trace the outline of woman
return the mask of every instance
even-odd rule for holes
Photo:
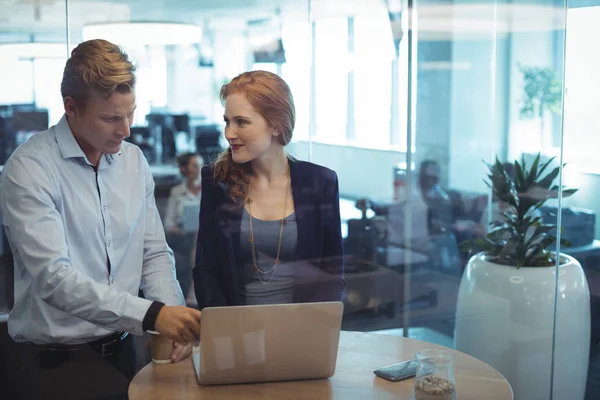
[[[171,189],[168,201],[164,225],[167,233],[167,242],[174,252],[176,263],[176,269],[177,277],[184,295],[188,295],[192,282],[192,265],[190,258],[194,245],[197,224],[193,224],[194,220],[185,222],[186,211],[187,207],[196,213],[200,206],[201,196],[200,173],[203,163],[201,156],[195,153],[184,153],[177,158],[180,171],[185,181]]]
[[[203,190],[194,272],[194,287],[199,308],[213,306],[341,300],[343,284],[343,255],[337,174],[333,171],[311,163],[296,160],[287,155],[284,147],[291,141],[295,120],[295,110],[292,95],[287,84],[277,75],[262,70],[243,73],[221,88],[220,96],[225,108],[225,136],[230,146],[217,160],[213,166],[201,169]]]

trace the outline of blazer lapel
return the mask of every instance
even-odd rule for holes
[[[220,184],[221,188],[220,195],[224,197],[220,203],[222,204],[218,212],[218,218],[228,238],[230,247],[229,251],[230,257],[230,262],[233,268],[236,268],[236,255],[241,254],[240,243],[241,220],[243,213],[243,206],[234,203],[234,201],[230,198],[228,190],[225,184]]]
[[[303,171],[295,161],[289,160],[291,184],[296,217],[297,231],[297,245],[295,255],[295,260],[300,260],[309,258],[310,251],[314,234],[313,221],[314,214],[313,210],[314,206],[310,188],[310,183],[307,176],[303,172]]]

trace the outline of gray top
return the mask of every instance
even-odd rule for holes
[[[280,264],[273,268],[273,263],[276,257],[278,248],[281,220],[271,221],[266,221],[253,218],[252,221],[255,240],[255,250],[258,268],[263,272],[255,271],[252,258],[251,245],[248,241],[250,233],[249,219],[251,215],[244,209],[241,225],[241,248],[244,253],[245,264],[244,271],[247,276],[243,293],[246,299],[246,304],[250,305],[265,304],[278,304],[291,303],[294,283],[294,270],[292,266],[297,242],[297,227],[295,214],[289,215],[286,219],[281,242]]]

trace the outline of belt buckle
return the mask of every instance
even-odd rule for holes
[[[115,344],[118,341],[116,340],[112,340],[112,341],[105,343],[104,342],[101,346],[101,355],[102,357],[106,357],[112,355],[113,353],[113,351],[111,351],[110,346]]]

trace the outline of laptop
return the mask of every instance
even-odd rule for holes
[[[182,218],[183,222],[182,231],[185,233],[197,233],[199,225],[199,221],[200,203],[188,203],[184,204]]]
[[[200,346],[194,348],[192,357],[198,381],[202,385],[214,385],[328,378],[334,374],[336,365],[343,310],[343,302],[309,303],[218,307],[210,307],[202,309],[201,335]]]

